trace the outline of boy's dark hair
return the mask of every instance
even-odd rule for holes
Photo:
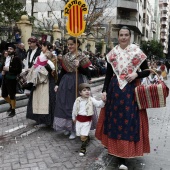
[[[83,83],[79,84],[79,89],[78,87],[79,91],[80,92],[85,88],[89,88],[90,90],[90,84],[86,83]]]

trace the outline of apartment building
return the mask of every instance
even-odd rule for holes
[[[131,42],[134,42],[140,44],[142,35],[142,19],[143,15],[142,6],[142,2],[141,0],[137,1],[139,0],[113,0],[112,9],[112,13],[110,13],[110,16],[112,16],[111,23],[111,28],[112,26],[111,33],[111,39],[116,46],[117,42],[117,36],[118,38],[117,32],[120,27],[124,25],[128,26],[132,31]]]
[[[154,11],[149,0],[144,0],[143,3],[143,19],[142,34],[143,34],[142,37],[142,41],[148,41],[153,40],[155,36],[153,35],[155,34],[157,30],[156,29],[156,21],[154,19]]]
[[[160,40],[164,49],[163,51],[165,55],[166,54],[168,53],[168,49],[169,35],[169,18],[170,14],[169,16],[170,8],[169,10],[170,6],[170,1],[168,0],[159,0],[160,16]]]
[[[153,39],[159,41],[160,41],[160,13],[159,4],[159,0],[149,0],[150,3],[154,11],[154,17],[152,21],[151,19],[151,26],[154,31],[155,29],[156,26],[156,32],[153,33]]]
[[[157,32],[159,31],[158,26],[159,25],[157,21],[160,18],[156,15],[159,13],[159,9],[154,7],[159,7],[158,3],[157,6],[155,2],[160,0],[101,0],[100,0],[102,5],[102,1],[106,1],[111,4],[105,10],[103,14],[104,20],[100,27],[101,28],[98,28],[94,29],[93,35],[95,36],[96,40],[101,38],[106,40],[104,41],[108,42],[112,42],[115,46],[118,42],[118,37],[117,32],[120,27],[124,25],[128,26],[132,31],[131,42],[131,43],[136,42],[134,43],[140,44],[142,40],[146,41],[151,40],[153,39],[158,40],[158,35],[161,35]],[[34,5],[34,16],[40,20],[41,21],[43,21],[43,17],[49,19],[53,18],[53,22],[57,24],[56,18],[52,15],[52,11],[59,19],[60,17],[62,22],[62,13],[64,8],[64,4],[59,0],[55,0],[50,1],[54,3],[52,5],[50,8],[47,2],[49,2],[48,0],[34,0],[35,4]],[[26,3],[26,9],[30,15],[31,11],[31,0],[27,0]],[[154,5],[150,2],[154,1]],[[104,33],[105,34],[104,38],[103,37]]]
[[[58,23],[57,19],[58,19],[62,22],[63,22],[62,18],[64,6],[65,5],[63,1],[59,0],[34,0],[33,15],[37,20],[34,22],[35,26],[42,26],[42,27],[46,25],[46,26],[49,25],[49,29],[51,29],[53,24],[54,24]],[[32,7],[32,5],[31,0],[27,0],[26,3],[26,11],[27,11],[29,15],[31,15]]]

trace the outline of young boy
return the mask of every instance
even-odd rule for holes
[[[83,83],[79,85],[79,89],[80,97],[78,97],[74,103],[73,107],[72,118],[76,128],[76,134],[78,137],[79,135],[82,142],[81,148],[79,154],[80,156],[84,156],[86,152],[86,147],[88,144],[90,140],[89,134],[92,122],[92,116],[94,113],[94,111],[93,106],[101,108],[104,107],[105,103],[101,100],[98,101],[94,98],[90,96],[90,85],[86,83]]]

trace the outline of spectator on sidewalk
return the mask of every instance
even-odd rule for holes
[[[21,36],[18,30],[15,34],[15,42],[18,44],[22,43],[21,42]]]
[[[80,136],[80,138],[82,142],[81,148],[79,154],[80,156],[84,156],[86,153],[86,148],[90,140],[89,134],[92,122],[92,115],[94,115],[94,112],[93,107],[97,107],[100,108],[104,107],[105,103],[101,100],[99,101],[94,98],[90,96],[90,84],[84,83],[83,83],[79,85],[79,89],[80,97],[78,97],[74,103],[73,107],[72,116],[73,122],[75,123],[76,133],[77,136]]]
[[[24,58],[25,60],[27,56],[27,53],[25,49],[25,45],[22,43],[18,44],[18,47],[16,49],[16,54],[23,62]]]
[[[38,46],[38,41],[36,37],[30,37],[28,40],[29,48],[27,52],[27,58],[23,60],[23,62],[25,66],[23,72],[28,72],[29,70],[33,65],[38,55],[39,56],[41,52],[41,50]],[[24,92],[28,97],[31,91],[33,86],[32,83],[27,83],[29,84],[25,87]]]
[[[7,116],[11,117],[15,116],[16,98],[15,100],[16,94],[16,89],[17,81],[16,79],[18,74],[20,74],[22,70],[22,64],[20,58],[15,55],[15,49],[16,49],[15,45],[11,43],[12,44],[8,44],[8,52],[6,55],[8,54],[9,55],[5,57],[4,61],[1,66],[0,69],[2,72],[3,77],[2,88],[2,96],[5,100],[8,104],[9,102],[10,107],[7,112],[10,114]]]
[[[52,48],[52,44],[47,41],[46,41],[42,43],[42,51],[35,61],[34,65],[32,66],[28,75],[29,80],[31,80],[31,75],[34,83],[34,85],[31,91],[27,107],[27,111],[26,118],[36,121],[36,126],[39,127],[50,126],[50,128],[53,124],[54,115],[55,101],[55,95],[54,91],[55,83],[54,72],[55,66],[52,61],[52,54],[50,51]],[[35,85],[34,77],[36,77],[36,83]],[[48,54],[48,58],[47,60],[47,56]],[[38,78],[40,78],[40,82],[39,80]],[[34,71],[36,72],[31,72]]]
[[[56,97],[55,114],[53,126],[56,131],[63,130],[65,130],[64,134],[66,135],[70,134],[69,139],[73,139],[76,137],[75,134],[75,129],[74,124],[72,120],[72,110],[74,102],[76,98],[76,69],[78,69],[78,84],[89,81],[88,78],[90,79],[89,71],[88,67],[91,63],[88,57],[82,52],[78,50],[78,49],[80,45],[80,41],[78,39],[76,45],[76,38],[74,37],[69,37],[67,41],[69,52],[66,54],[62,56],[62,67],[61,72],[58,79],[57,84],[55,88],[56,93]],[[94,118],[96,122],[97,119],[94,114]],[[76,50],[78,55],[76,58]]]
[[[119,161],[119,169],[128,169],[125,159],[143,156],[144,153],[149,153],[150,151],[148,121],[146,109],[139,110],[135,97],[134,90],[136,86],[140,84],[140,78],[147,77],[150,71],[144,69],[148,69],[148,67],[146,59],[146,55],[141,51],[139,47],[134,44],[130,44],[131,33],[129,27],[124,26],[118,30],[118,35],[119,45],[115,46],[106,56],[108,61],[107,68],[106,76],[103,89],[103,94],[102,98],[106,100],[105,108],[101,110],[96,130],[96,136],[108,150],[108,154],[116,156]],[[140,72],[136,71],[140,68],[141,70]]]

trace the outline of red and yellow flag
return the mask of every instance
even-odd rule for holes
[[[84,20],[84,15],[87,14],[88,14],[88,9],[86,4],[84,0],[71,0],[65,5],[64,14],[64,15],[68,17],[68,21],[66,25],[67,30],[70,35],[76,37],[80,36],[84,31],[85,29],[86,22]]]

